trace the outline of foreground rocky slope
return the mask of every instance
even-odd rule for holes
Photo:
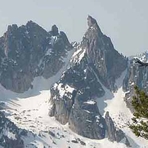
[[[26,130],[22,130],[17,127],[14,123],[7,119],[3,113],[1,111],[0,113],[0,146],[1,146],[5,148],[23,148],[25,147],[23,139],[23,137],[26,137],[27,136],[27,132]]]
[[[112,141],[121,141],[125,136],[121,130],[116,130],[116,129],[108,113],[104,119],[101,115],[98,108],[97,104],[96,99],[102,97],[105,93],[102,85],[106,86],[109,90],[116,90],[115,81],[121,74],[126,68],[127,64],[127,59],[117,52],[114,48],[112,44],[110,39],[102,33],[95,19],[88,15],[88,29],[81,43],[78,47],[71,60],[71,66],[68,70],[64,72],[60,80],[55,84],[51,90],[51,99],[52,107],[49,113],[50,116],[54,116],[60,123],[64,124],[69,123],[69,127],[75,132],[85,137],[96,139],[101,139],[105,138],[106,131],[108,131],[107,137]]]

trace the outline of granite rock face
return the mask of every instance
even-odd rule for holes
[[[126,135],[119,134],[113,122],[112,122],[108,118],[104,119],[101,115],[97,104],[95,100],[103,96],[105,92],[102,86],[103,85],[112,90],[116,89],[115,83],[115,79],[119,77],[126,68],[127,64],[127,59],[117,52],[114,48],[109,37],[105,36],[101,31],[95,19],[88,15],[88,29],[85,34],[81,43],[77,45],[77,49],[73,55],[71,59],[70,67],[65,71],[58,82],[54,84],[54,85],[51,89],[51,101],[52,107],[49,113],[50,116],[54,116],[60,123],[64,124],[68,123],[70,128],[75,132],[85,137],[96,139],[102,139],[106,137],[105,133],[108,132],[107,136],[108,136],[111,141],[121,141]],[[121,135],[119,139],[115,138],[116,134]],[[113,135],[113,137],[110,136]],[[120,133],[124,132],[119,132]]]
[[[35,23],[31,21],[30,20],[27,24],[19,27],[16,25],[8,26],[8,29],[6,33],[0,39],[0,83],[7,89],[11,90],[15,92],[21,93],[28,90],[31,87],[31,83],[36,76],[42,76],[47,79],[48,78],[56,74],[59,70],[64,64],[63,58],[67,56],[67,52],[72,49],[72,47],[68,40],[64,32],[58,33],[58,29],[55,25],[52,27],[52,31],[48,32]]]
[[[63,75],[60,81],[54,85],[52,89],[51,90],[51,102],[53,105],[50,112],[50,116],[55,116],[55,117],[60,123],[64,124],[69,123],[70,128],[74,131],[83,136],[91,138],[100,139],[104,138],[105,134],[105,123],[99,112],[97,105],[98,104],[94,101],[96,97],[100,97],[104,95],[104,91],[97,79],[96,75],[95,75],[93,70],[90,68],[83,70],[81,66],[79,65],[75,65],[67,70]]]
[[[86,50],[86,54],[88,63],[90,63],[94,65],[98,72],[98,76],[101,82],[108,88],[112,90],[115,90],[116,88],[115,83],[115,79],[119,77],[124,70],[126,69],[127,65],[127,59],[121,54],[120,54],[115,50],[110,38],[103,34],[97,23],[95,19],[90,16],[88,16],[88,25],[89,27],[84,36],[82,42],[82,48]]]
[[[70,116],[69,119],[69,127],[75,132],[85,137],[93,139],[103,139],[105,136],[105,132],[106,126],[104,118],[100,115],[96,102],[92,100],[89,100],[85,102],[81,101],[81,97],[83,96],[79,96],[79,97],[75,99],[75,102],[71,110]]]

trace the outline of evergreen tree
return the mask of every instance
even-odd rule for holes
[[[134,115],[133,113],[134,117],[132,119],[133,123],[129,125],[131,126],[130,127],[135,134],[135,135],[139,137],[139,136],[144,138],[147,139],[148,139],[148,95],[142,90],[140,90],[136,85],[135,87],[135,95],[132,100],[132,105],[134,109]]]

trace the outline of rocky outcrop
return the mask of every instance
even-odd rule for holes
[[[45,31],[45,30],[35,23],[31,21],[30,20],[27,24],[19,27],[16,25],[8,26],[8,29],[4,36],[0,38],[0,83],[7,89],[11,90],[15,92],[21,93],[27,90],[31,87],[32,87],[31,83],[36,76],[42,76],[47,79],[48,78],[56,74],[59,70],[64,64],[63,58],[67,56],[67,52],[72,49],[72,47],[67,38],[65,33],[61,32],[61,33],[58,32],[58,28],[54,25],[51,31],[49,32]]]
[[[88,29],[80,45],[77,45],[77,50],[73,55],[71,59],[70,67],[64,72],[61,78],[51,89],[51,101],[52,107],[49,113],[50,116],[54,116],[60,123],[64,124],[68,123],[70,128],[75,132],[85,137],[96,139],[102,139],[105,137],[105,133],[108,132],[108,136],[111,141],[115,141],[119,142],[126,136],[120,130],[116,130],[115,126],[110,117],[104,119],[100,114],[99,109],[95,100],[101,97],[105,94],[102,84],[109,88],[111,90],[115,90],[116,86],[115,85],[115,79],[118,78],[125,69],[127,65],[127,59],[125,58],[116,51],[113,46],[110,39],[102,33],[95,19],[89,16],[88,19]]]
[[[72,130],[80,135],[93,139],[103,139],[105,136],[105,132],[106,126],[105,121],[100,114],[98,109],[97,104],[94,100],[89,100],[85,102],[81,101],[81,97],[83,96],[79,96],[78,99],[76,96],[75,102],[71,110],[69,120],[69,126]]]
[[[121,54],[120,54],[115,50],[110,38],[103,34],[97,23],[95,19],[90,16],[88,16],[88,25],[89,27],[84,36],[82,41],[81,48],[86,49],[86,54],[88,62],[89,63],[94,64],[98,72],[98,76],[101,82],[108,88],[112,90],[115,90],[116,88],[115,83],[115,79],[119,77],[124,70],[126,69],[127,65],[127,59]]]
[[[61,85],[63,85],[62,83],[60,84],[55,84],[51,91],[52,97],[51,95],[52,99],[51,101],[52,103],[52,107],[50,111],[49,110],[49,115],[51,116],[55,116],[55,117],[60,123],[65,124],[68,122],[71,109],[73,105],[73,94],[74,96],[73,88],[71,88],[71,87],[67,85],[65,88]],[[72,90],[67,90],[70,89]]]
[[[53,25],[51,29],[51,32],[50,33],[54,36],[60,35],[59,34],[58,27],[55,25]]]
[[[13,124],[15,123],[13,123],[6,118],[5,117],[3,113],[1,111],[0,113],[0,146],[4,147],[5,148],[24,148],[25,146],[23,140],[22,141],[21,136],[23,136],[26,131],[24,130],[19,129]]]
[[[125,140],[125,144],[128,146],[130,146],[130,144],[127,138],[121,129],[117,129],[115,126],[113,121],[109,115],[109,112],[106,112],[105,118],[106,126],[107,136],[110,141],[114,142],[115,141],[119,142],[123,140]]]
[[[51,101],[53,105],[53,106],[50,112],[50,115],[54,115],[56,118],[58,120],[64,125],[63,120],[66,124],[68,121],[71,109],[75,102],[76,97],[79,98],[81,98],[81,101],[84,102],[91,99],[95,99],[96,97],[100,97],[104,95],[105,92],[104,91],[102,87],[98,81],[94,70],[90,67],[88,66],[84,67],[86,62],[85,59],[81,63],[80,65],[76,65],[70,68],[64,73],[63,73],[62,77],[59,82],[56,83],[51,90]]]
[[[83,136],[91,138],[100,139],[104,138],[105,134],[105,123],[99,112],[97,105],[97,103],[93,101],[95,98],[100,97],[104,95],[104,91],[98,80],[94,69],[86,64],[86,59],[84,58],[81,62],[81,64],[77,64],[68,69],[63,75],[58,83],[55,84],[51,90],[51,102],[53,106],[52,107],[50,111],[50,116],[55,116],[55,117],[60,123],[64,124],[69,123],[71,129],[77,133]]]
[[[147,62],[148,60],[148,53],[146,52],[142,54],[141,55],[136,57],[136,56],[130,59],[129,62],[129,63],[126,76],[123,82],[123,88],[126,93],[125,97],[125,101],[127,105],[127,107],[129,107],[132,112],[134,111],[131,103],[132,99],[132,97],[133,97],[135,93],[134,88],[134,86],[138,86],[138,87],[146,92],[148,92],[148,71],[147,67],[143,67],[137,66],[139,65],[135,63],[136,59],[137,58],[138,58],[144,62]]]
[[[105,119],[107,127],[107,134],[110,141],[116,141],[117,136],[116,135],[116,129],[112,120],[110,116],[109,117],[109,112],[107,112],[105,116]]]

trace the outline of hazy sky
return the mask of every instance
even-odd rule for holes
[[[67,35],[70,41],[76,41],[80,42],[87,28],[86,17],[87,19],[88,14],[94,17],[97,21],[103,33],[110,37],[113,43],[115,48],[121,53],[125,55],[133,55],[141,53],[144,51],[148,50],[148,0],[0,0],[0,35],[1,37],[6,30],[8,25],[14,23],[19,25],[26,24],[27,21],[32,20],[37,23],[45,29],[49,31],[52,25],[55,24],[59,27],[59,30],[63,30]]]

